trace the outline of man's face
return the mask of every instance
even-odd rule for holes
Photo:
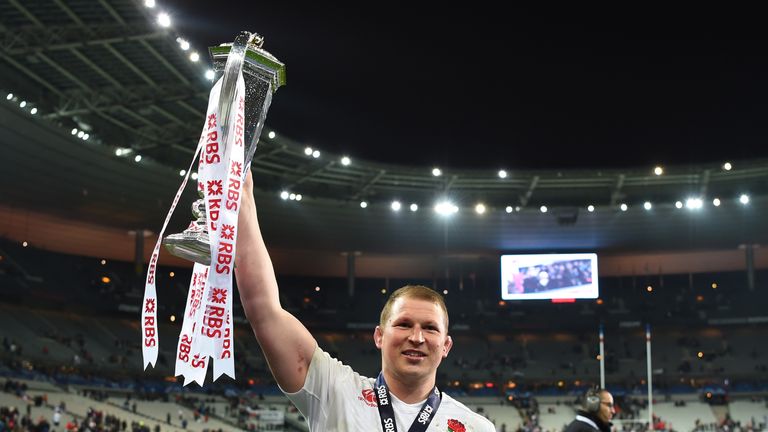
[[[382,326],[377,326],[374,335],[375,344],[382,352],[382,370],[403,381],[417,380],[434,376],[436,370],[440,363],[447,355],[452,345],[452,340],[447,334],[445,314],[438,304],[424,300],[405,297],[400,297],[393,303],[389,320]]]
[[[597,415],[598,418],[605,423],[610,423],[614,414],[615,414],[614,401],[613,396],[609,393],[604,391],[600,393],[600,406]]]

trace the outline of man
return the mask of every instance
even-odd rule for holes
[[[496,432],[492,423],[442,392],[435,385],[437,367],[450,351],[453,339],[447,334],[448,314],[442,297],[431,289],[420,286],[406,286],[394,292],[381,312],[380,322],[374,333],[375,345],[381,350],[382,366],[378,379],[363,377],[323,351],[303,324],[281,307],[274,270],[259,228],[253,196],[252,175],[248,173],[244,186],[239,222],[235,273],[244,310],[279,386],[306,418],[311,432],[430,431],[451,432]]]
[[[611,432],[611,421],[615,412],[613,396],[605,389],[594,388],[587,391],[583,399],[581,409],[578,410],[576,418],[566,427],[565,432]]]

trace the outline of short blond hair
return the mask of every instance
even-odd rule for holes
[[[407,285],[398,289],[391,294],[384,306],[381,312],[380,319],[380,326],[384,326],[390,318],[391,313],[394,302],[400,298],[408,298],[428,301],[438,305],[443,311],[445,318],[445,326],[447,331],[449,323],[449,318],[447,308],[443,296],[437,292],[430,288],[422,285]]]

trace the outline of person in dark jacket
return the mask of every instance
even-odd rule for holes
[[[576,418],[566,427],[565,432],[611,432],[611,421],[615,412],[613,396],[606,389],[594,388],[587,391],[583,398],[581,407],[577,412]]]

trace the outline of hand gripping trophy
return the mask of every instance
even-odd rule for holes
[[[232,278],[236,248],[237,221],[242,183],[255,151],[274,92],[285,83],[285,66],[262,47],[263,37],[249,32],[241,32],[232,43],[209,48],[215,71],[222,75],[212,88],[202,134],[197,149],[200,154],[198,188],[201,198],[193,203],[193,214],[196,218],[184,232],[162,237],[171,215],[186,184],[186,177],[180,186],[156,243],[149,265],[142,308],[142,349],[145,367],[155,364],[158,355],[157,310],[155,275],[161,240],[171,254],[195,262],[187,299],[182,328],[177,347],[175,374],[183,376],[185,385],[192,381],[203,384],[210,358],[213,362],[213,380],[225,373],[234,379],[232,316]]]

